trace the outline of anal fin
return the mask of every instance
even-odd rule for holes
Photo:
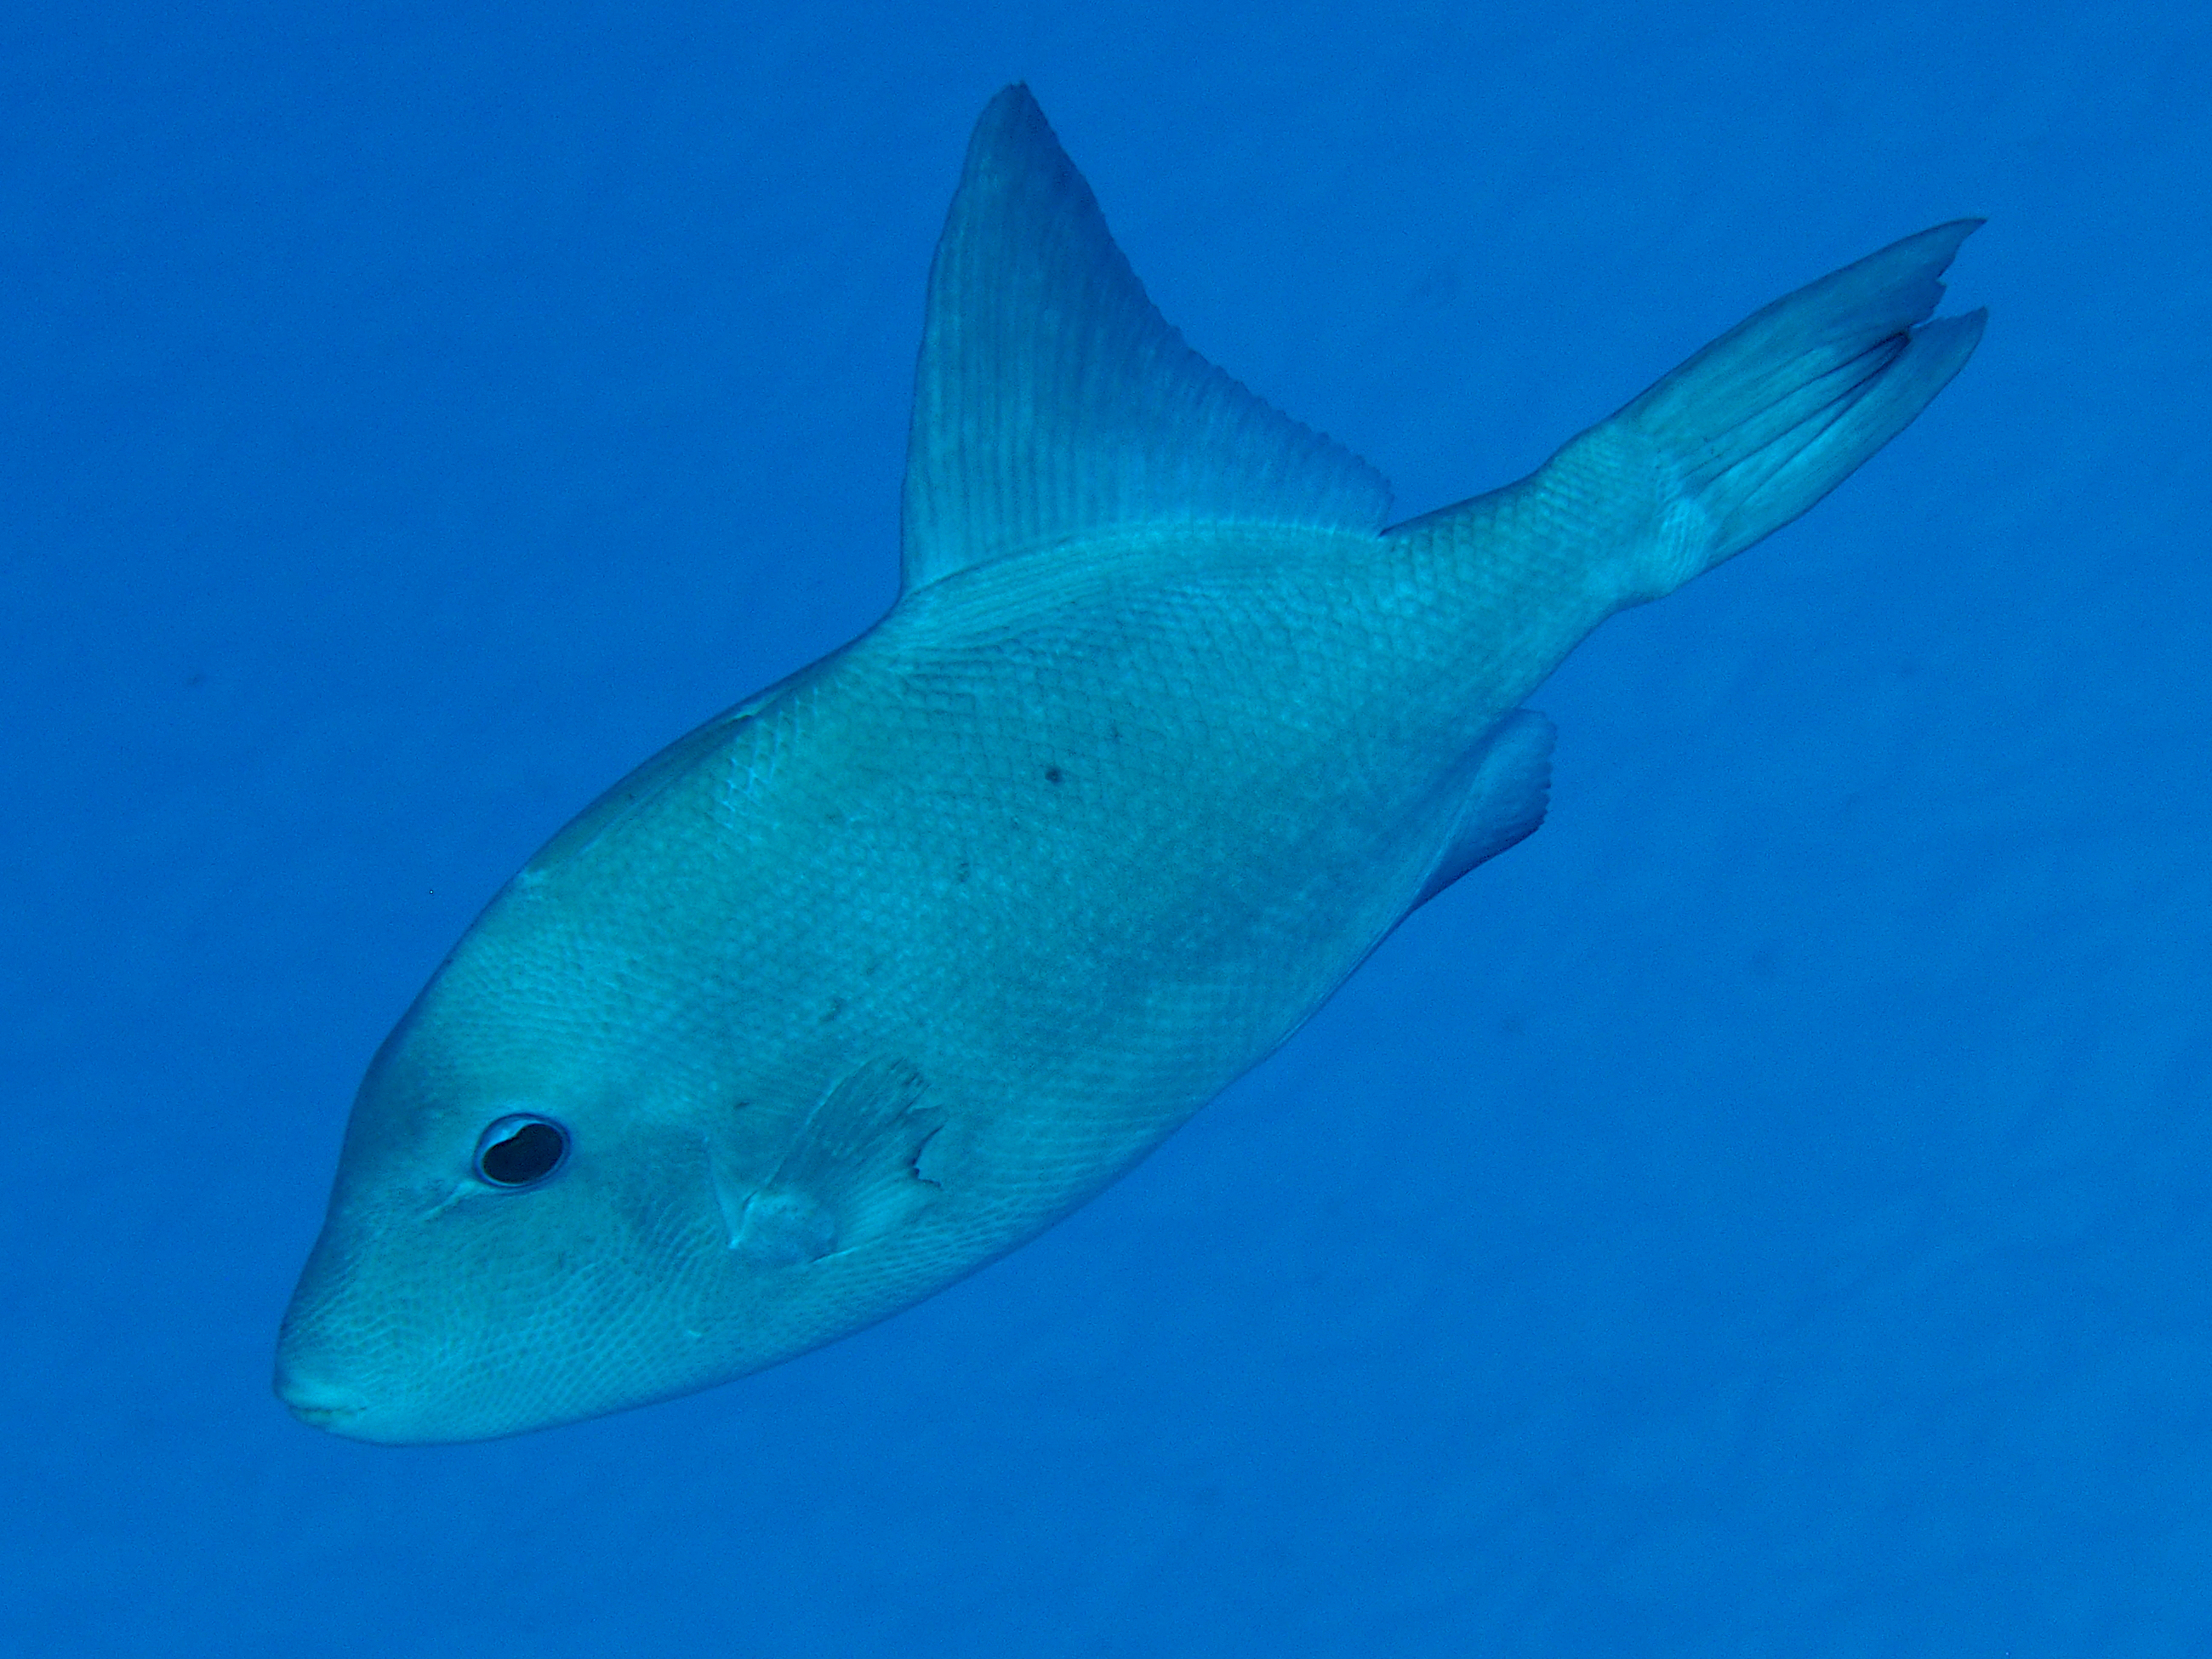
[[[1483,745],[1451,830],[1411,908],[1417,908],[1480,864],[1512,847],[1540,827],[1547,810],[1551,757],[1557,731],[1548,716],[1524,708],[1506,716]]]

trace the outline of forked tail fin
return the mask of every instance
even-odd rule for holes
[[[1970,218],[1936,227],[1900,241],[1771,304],[1720,337],[1605,422],[1581,434],[1523,483],[1399,527],[1467,546],[1502,531],[1548,545],[1542,559],[1553,572],[1584,584],[1607,610],[1659,598],[1802,515],[1911,422],[1965,364],[1983,334],[1985,311],[1928,321],[1944,291],[1940,278],[1963,240],[1983,222]]]
[[[1629,404],[1616,418],[1650,441],[1674,471],[1680,491],[1705,515],[1711,540],[1703,568],[1722,562],[1802,514],[1911,422],[1961,368],[1982,336],[1986,311],[1926,322],[1944,293],[1939,278],[1979,219],[1943,224],[1905,239],[1769,305],[1709,345]]]

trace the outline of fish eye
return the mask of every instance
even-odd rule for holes
[[[479,1138],[474,1158],[475,1172],[488,1184],[510,1189],[534,1186],[550,1177],[563,1164],[570,1147],[570,1135],[563,1125],[534,1115],[511,1115],[495,1121]]]

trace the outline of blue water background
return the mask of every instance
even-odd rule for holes
[[[0,1650],[28,1655],[1060,1656],[2183,1656],[2212,1652],[2212,760],[2210,14],[2199,4],[1317,4],[876,5],[12,7],[0,24],[0,678],[7,793],[0,1033]],[[267,1392],[274,1326],[319,1218],[349,1094],[372,1048],[474,911],[537,844],[616,775],[697,720],[858,632],[894,597],[897,486],[924,271],[973,116],[1013,77],[1030,81],[1152,294],[1202,352],[1389,472],[1410,514],[1510,479],[1754,306],[1923,224],[1979,212],[1951,304],[1992,308],[1983,351],[1926,416],[1809,518],[1684,593],[1610,624],[1535,698],[1562,731],[1549,826],[1414,919],[1297,1041],[1089,1209],[1016,1256],[885,1326],[743,1384],[598,1423],[476,1448],[375,1449],[296,1425]]]

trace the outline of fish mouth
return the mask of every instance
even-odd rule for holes
[[[360,1393],[301,1373],[280,1358],[274,1382],[275,1393],[296,1419],[311,1426],[343,1435],[368,1412],[368,1401]]]

